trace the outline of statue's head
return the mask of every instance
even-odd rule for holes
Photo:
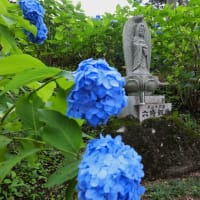
[[[144,37],[145,33],[145,27],[144,23],[141,22],[137,24],[136,31],[136,36]]]

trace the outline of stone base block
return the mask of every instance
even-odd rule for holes
[[[141,122],[147,118],[158,117],[162,116],[168,113],[172,110],[172,104],[170,103],[165,103],[165,96],[163,95],[159,95],[161,96],[145,96],[145,104],[140,104],[139,97],[137,96],[128,96],[128,106],[123,110],[119,116],[120,117],[125,117],[131,115],[140,120]]]

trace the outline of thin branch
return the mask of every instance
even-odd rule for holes
[[[0,121],[1,123],[0,124],[3,124],[4,121],[8,115],[12,112],[16,105],[15,104],[11,106],[4,115],[1,119]]]

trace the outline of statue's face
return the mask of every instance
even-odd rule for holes
[[[145,28],[143,23],[141,23],[137,26],[139,26],[138,31],[140,36],[144,36],[145,32]]]

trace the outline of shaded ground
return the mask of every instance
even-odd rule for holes
[[[152,180],[162,178],[177,177],[184,174],[195,171],[200,169],[200,133],[195,131],[189,127],[185,126],[184,122],[174,117],[169,116],[157,119],[151,119],[145,120],[141,125],[138,121],[131,118],[120,119],[116,118],[111,120],[106,128],[105,127],[104,133],[109,133],[114,136],[120,134],[122,137],[124,142],[135,148],[136,151],[142,156],[143,160],[145,175],[145,179]]]

